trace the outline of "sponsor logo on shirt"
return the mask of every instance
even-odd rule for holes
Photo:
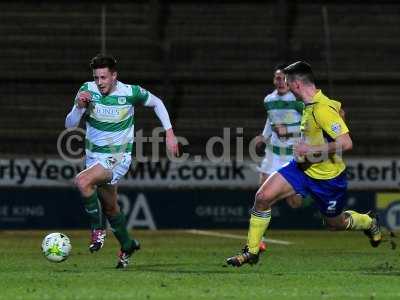
[[[95,107],[96,113],[100,116],[119,116],[121,110],[113,107],[107,107],[97,106]]]
[[[105,122],[118,122],[127,117],[128,112],[129,114],[129,110],[127,107],[109,106],[105,106],[100,104],[96,104],[93,109],[92,113],[97,120]]]

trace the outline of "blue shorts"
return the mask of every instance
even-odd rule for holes
[[[346,172],[343,172],[335,178],[325,180],[312,178],[305,174],[303,170],[298,165],[296,161],[292,160],[277,171],[289,182],[295,191],[295,192],[299,194],[304,198],[309,195],[313,198],[321,213],[328,217],[334,217],[341,214],[346,203],[347,181],[346,176]]]

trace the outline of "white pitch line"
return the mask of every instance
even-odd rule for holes
[[[238,235],[222,233],[218,232],[206,231],[193,229],[191,230],[186,230],[187,233],[192,233],[190,234],[209,236],[227,238],[246,240],[247,236]],[[289,245],[293,244],[292,242],[281,240],[269,239],[265,239],[266,243],[285,245]]]

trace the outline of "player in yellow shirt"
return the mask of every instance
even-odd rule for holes
[[[343,211],[346,200],[347,183],[345,171],[345,165],[341,157],[341,153],[352,149],[352,143],[347,126],[340,115],[340,102],[329,99],[316,87],[312,70],[309,64],[299,61],[288,66],[284,70],[289,88],[305,105],[301,122],[301,141],[294,147],[294,159],[269,177],[256,193],[254,205],[251,212],[247,244],[241,254],[228,258],[226,262],[230,265],[239,267],[246,263],[251,264],[257,263],[259,258],[259,244],[263,235],[269,224],[271,217],[271,207],[278,201],[286,198],[298,193],[304,197],[311,195],[324,218],[326,225],[333,230],[363,230],[368,237],[372,246],[377,248],[382,238],[378,220],[374,217],[353,211]]]

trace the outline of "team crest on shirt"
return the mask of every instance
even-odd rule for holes
[[[339,134],[341,131],[341,125],[338,123],[333,123],[331,126],[332,131],[336,133],[337,134]]]
[[[126,97],[118,97],[117,102],[118,100],[118,104],[122,105],[126,103]]]
[[[101,96],[98,94],[92,94],[92,101],[94,101],[95,102],[100,100]]]

